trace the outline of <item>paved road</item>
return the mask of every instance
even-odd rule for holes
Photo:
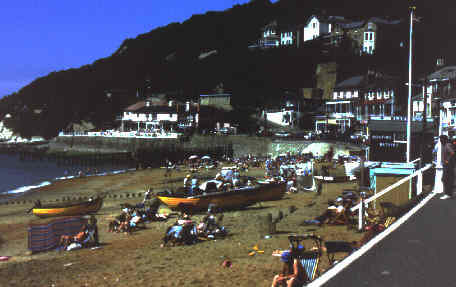
[[[437,195],[432,199],[406,222],[345,269],[330,280],[323,286],[357,286],[382,287],[409,286],[413,287],[430,286],[456,286],[456,248],[452,245],[456,243],[456,199],[440,200],[440,195]]]

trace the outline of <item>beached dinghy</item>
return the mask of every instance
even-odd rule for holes
[[[262,181],[258,181],[255,185],[237,188],[226,192],[218,192],[204,193],[200,195],[190,196],[183,194],[167,195],[169,194],[158,194],[157,198],[171,209],[174,210],[179,210],[183,208],[193,211],[207,210],[209,204],[215,205],[219,208],[224,209],[233,209],[252,205],[258,202],[264,201],[279,200],[284,196],[286,189],[285,183],[278,183]]]
[[[32,208],[33,214],[37,216],[42,218],[60,216],[66,216],[83,215],[97,212],[101,208],[103,201],[103,197],[98,197],[92,200],[84,201],[73,202],[50,204],[44,204],[36,205]]]

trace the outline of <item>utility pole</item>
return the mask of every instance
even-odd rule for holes
[[[412,40],[413,30],[413,19],[414,11],[416,8],[415,6],[411,6],[410,9],[410,24],[409,47],[409,71],[408,94],[407,117],[407,144],[406,157],[406,161],[409,162],[411,161],[411,120],[412,122],[411,115],[411,109],[412,87],[412,48],[413,44]]]

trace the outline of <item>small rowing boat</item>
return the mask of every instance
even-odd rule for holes
[[[101,208],[103,201],[103,197],[99,197],[86,201],[82,201],[63,203],[52,204],[36,205],[32,208],[33,214],[37,216],[42,218],[60,216],[66,216],[83,215],[96,212]]]

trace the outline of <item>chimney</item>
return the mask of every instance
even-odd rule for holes
[[[437,58],[436,65],[437,68],[440,68],[444,66],[445,65],[444,62],[444,58]]]
[[[168,106],[171,107],[173,106],[173,102],[171,99],[168,103]]]
[[[190,112],[190,103],[188,100],[186,103],[186,112]]]
[[[150,101],[148,100],[146,100],[146,107],[149,107],[150,105]]]
[[[375,70],[371,69],[368,69],[367,74],[367,82],[370,83],[375,79],[376,75],[376,74]]]

